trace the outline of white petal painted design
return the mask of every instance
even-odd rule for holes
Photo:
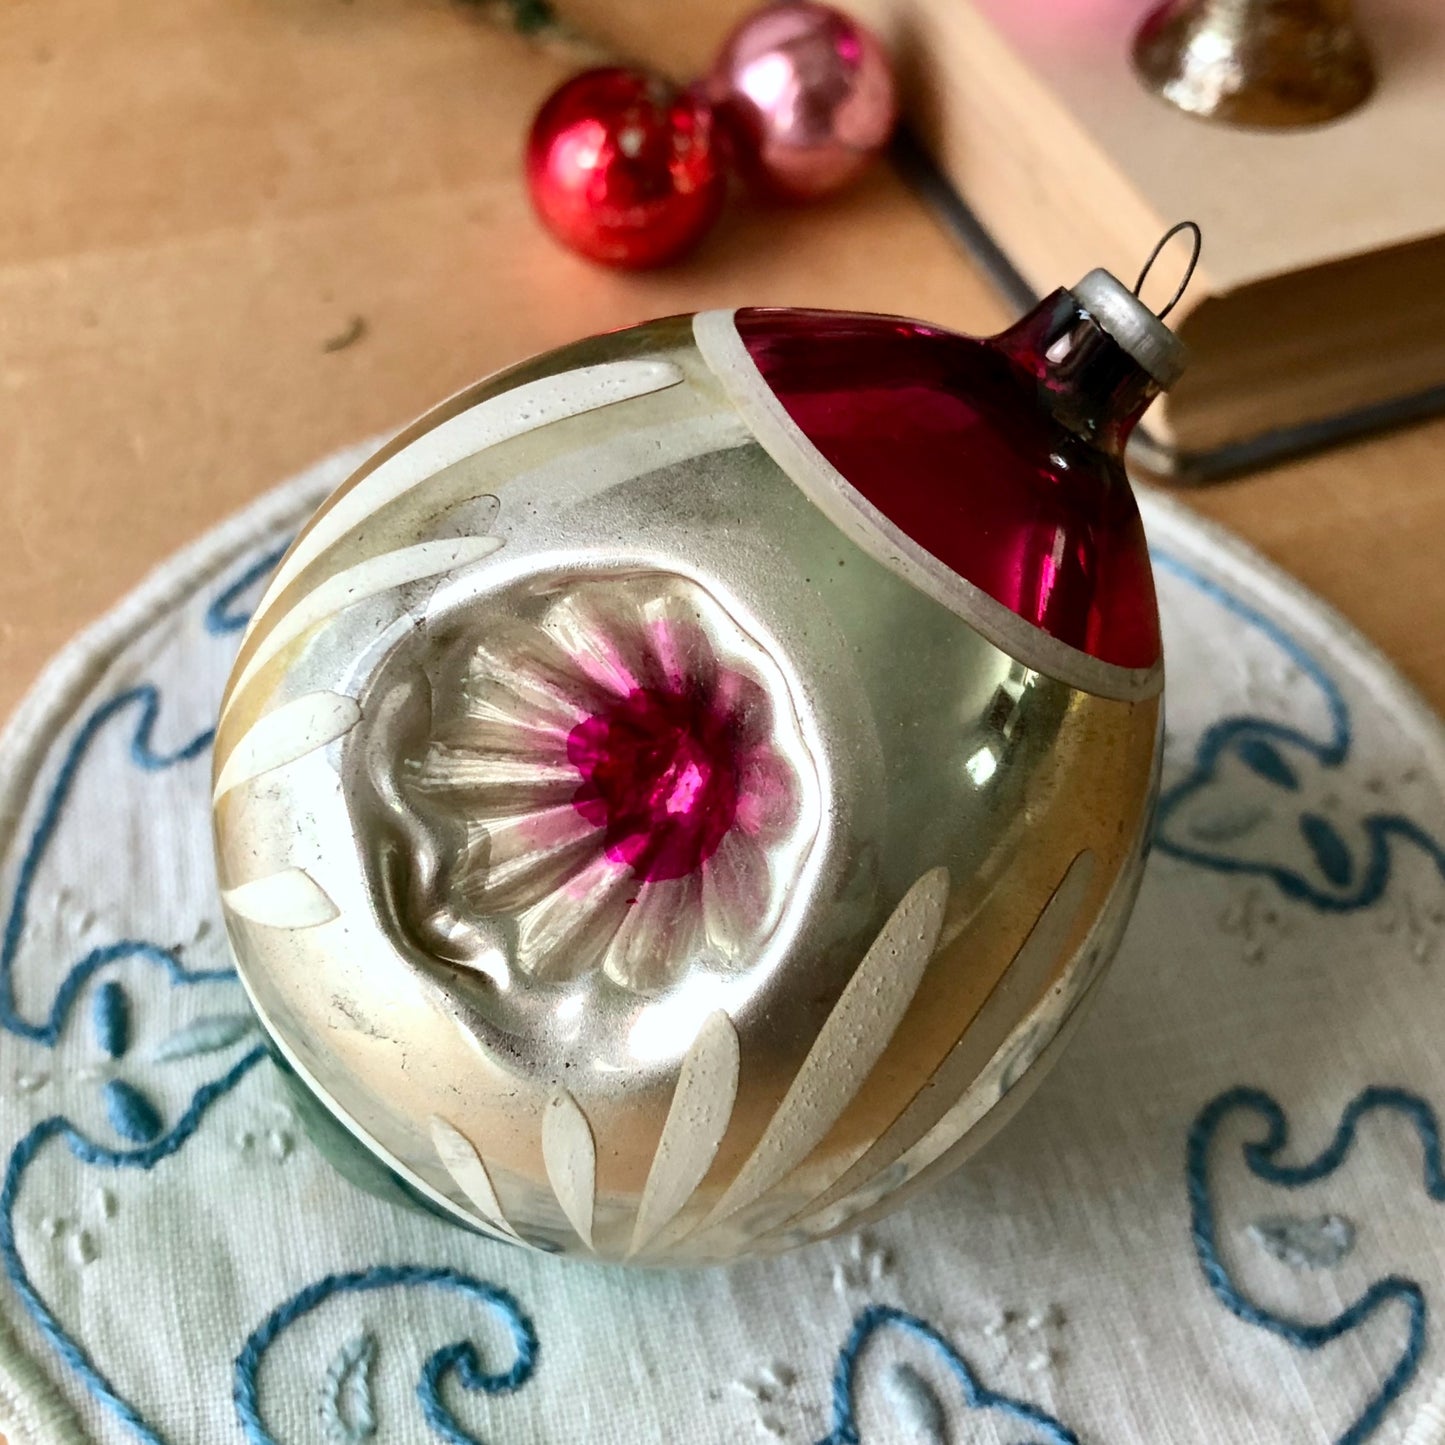
[[[430,1121],[430,1131],[433,1145],[442,1164],[487,1224],[514,1239],[519,1237],[505,1216],[484,1163],[471,1141],[450,1123],[436,1115]]]
[[[339,911],[327,893],[302,869],[293,866],[222,891],[222,902],[232,912],[253,922],[276,928],[303,929],[328,923],[339,916]]]
[[[588,366],[530,382],[491,398],[438,425],[377,466],[314,521],[281,564],[262,603],[263,607],[323,552],[367,522],[374,512],[416,487],[431,481],[439,472],[503,442],[586,412],[666,389],[683,381],[682,370],[668,361],[639,359]]]
[[[694,1044],[683,1061],[671,1105],[640,1202],[629,1253],[635,1254],[645,1249],[685,1205],[708,1172],[730,1120],[736,1098],[740,1050],[737,1033],[727,1014],[719,1010],[705,1020]]]
[[[847,1168],[847,1158],[839,1160],[838,1178],[807,1207],[805,1224],[856,1189],[864,1189],[928,1131],[982,1071],[1028,1007],[1039,996],[1060,963],[1061,953],[1071,938],[1094,876],[1094,855],[1087,850],[1075,856],[1015,956],[960,1039],[896,1121]]]
[[[806,1157],[842,1114],[885,1049],[917,989],[940,935],[950,884],[947,870],[940,867],[927,872],[906,892],[843,991],[757,1146],[704,1223],[704,1229],[757,1200]]]
[[[223,765],[215,785],[214,797],[218,799],[226,792],[312,752],[345,735],[361,718],[360,708],[353,698],[322,690],[296,699],[263,716],[235,745]]]
[[[591,1127],[579,1106],[566,1090],[559,1090],[544,1109],[541,1134],[544,1163],[554,1193],[566,1216],[584,1243],[591,1249],[596,1187],[596,1150]]]
[[[229,709],[259,671],[292,642],[346,608],[391,589],[460,569],[484,559],[502,546],[502,538],[490,535],[428,541],[406,546],[366,560],[326,578],[277,619],[262,638],[233,683]]]

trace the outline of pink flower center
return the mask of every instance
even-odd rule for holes
[[[675,879],[692,873],[714,854],[737,816],[739,790],[736,730],[731,716],[696,694],[645,688],[634,690],[576,725],[567,738],[567,756],[584,780],[571,801],[581,816],[604,830],[603,846],[608,857],[630,868],[643,882]]]

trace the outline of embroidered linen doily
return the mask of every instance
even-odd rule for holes
[[[365,453],[332,457],[180,555],[57,658],[0,741],[0,1028],[0,1265],[0,1428],[14,1445],[66,1442],[491,1442],[798,1441],[999,1445],[1445,1443],[1445,1181],[1437,1119],[1445,1101],[1445,749],[1439,724],[1351,628],[1242,547],[1161,499],[1145,499],[1166,627],[1169,730],[1158,832],[1134,924],[1090,1018],[1035,1100],[963,1173],[882,1226],[778,1260],[690,1274],[619,1272],[512,1251],[368,1198],[333,1175],[300,1133],[230,975],[211,872],[207,803],[209,725],[248,607],[292,530]]]

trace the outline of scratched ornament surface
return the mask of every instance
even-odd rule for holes
[[[209,728],[245,617],[294,527],[359,458],[328,462],[174,561],[138,595],[60,657],[0,744],[4,780],[0,1248],[6,1276],[0,1350],[0,1427],[11,1441],[321,1442],[702,1440],[1047,1442],[1440,1442],[1445,1432],[1438,1312],[1445,1307],[1439,1039],[1445,1026],[1445,754],[1438,726],[1345,626],[1254,559],[1157,500],[1146,499],[1171,673],[1163,806],[1139,905],[1114,971],[1064,1059],[1020,1115],[964,1171],[884,1223],[779,1259],[680,1274],[604,1271],[476,1238],[353,1189],[312,1149],[276,1067],[262,1055],[223,947],[207,834]],[[765,754],[734,778],[706,779],[768,839],[807,833],[807,777],[784,758]],[[636,847],[597,732],[619,722],[606,712],[573,746],[594,773],[595,806],[621,820],[600,856]],[[712,660],[767,696],[774,679],[719,625]],[[650,866],[719,859],[726,844],[685,826]],[[453,778],[420,765],[402,784],[413,808],[446,808]],[[676,590],[639,590],[606,624],[624,636]],[[587,978],[632,975],[604,926]],[[769,842],[740,868],[766,897]],[[662,688],[644,703],[665,726],[677,704]],[[726,939],[755,916],[723,910],[715,928]],[[592,615],[580,589],[560,618]]]

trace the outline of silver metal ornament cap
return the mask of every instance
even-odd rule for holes
[[[1165,391],[1181,377],[1188,363],[1188,349],[1175,333],[1132,291],[1107,270],[1095,268],[1069,290],[1079,304],[1120,347]]]

